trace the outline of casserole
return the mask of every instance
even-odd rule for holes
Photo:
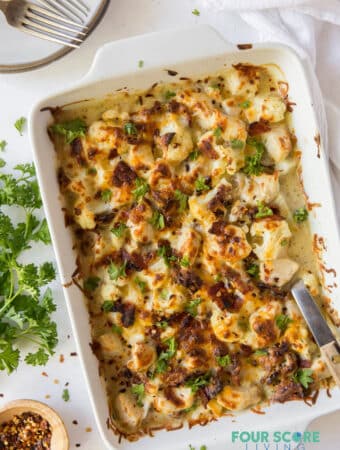
[[[60,208],[55,208],[59,203],[54,160],[46,149],[53,149],[46,133],[46,128],[51,121],[49,113],[40,110],[83,100],[89,97],[101,97],[113,90],[126,86],[137,89],[146,88],[157,81],[174,81],[171,77],[176,70],[181,76],[193,76],[215,72],[224,66],[246,61],[255,64],[275,63],[283,70],[290,87],[290,98],[297,104],[293,113],[293,125],[302,153],[302,160],[304,187],[309,200],[322,205],[310,213],[310,221],[316,244],[321,245],[319,237],[323,237],[327,250],[322,261],[325,287],[329,290],[333,308],[337,310],[335,279],[338,236],[328,175],[327,160],[320,144],[317,124],[311,105],[312,101],[307,78],[308,73],[296,56],[287,48],[280,46],[260,46],[240,52],[232,48],[207,27],[198,27],[190,30],[154,34],[106,45],[97,55],[90,73],[72,90],[46,99],[38,104],[32,112],[30,130],[40,184],[63,283],[68,286],[75,268],[75,257],[72,251],[72,239],[70,234],[63,232],[64,218]],[[97,374],[97,361],[87,348],[90,340],[87,311],[80,292],[75,285],[64,289],[77,343],[87,378],[91,399],[102,436],[108,445],[118,445],[118,439],[104,427],[108,414],[105,392]],[[175,430],[164,439],[164,432],[160,432],[153,438],[145,438],[136,443],[121,442],[119,448],[178,448],[179,440],[183,449],[191,445],[209,444],[209,449],[222,448],[228,440],[225,430],[234,426],[230,418],[226,417],[203,428]],[[273,428],[298,426],[295,419],[298,414],[305,423],[317,415],[336,409],[340,397],[336,391],[330,400],[323,391],[315,408],[310,408],[301,402],[292,402],[288,404],[271,406],[268,410]],[[262,427],[263,417],[249,412],[238,416],[236,423],[237,429],[254,429]],[[145,60],[145,69],[136,72],[139,58]],[[105,61],[119,61],[113,72]],[[317,172],[319,183],[315,185],[315,178],[307,176]],[[207,438],[214,435],[213,443]]]

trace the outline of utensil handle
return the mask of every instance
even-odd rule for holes
[[[227,42],[212,28],[206,25],[202,25],[178,30],[174,36],[174,30],[151,33],[122,40],[109,43],[105,45],[97,52],[93,63],[89,71],[82,80],[83,83],[95,80],[95,81],[107,79],[113,76],[122,75],[136,71],[146,70],[164,65],[164,69],[172,69],[172,64],[181,63],[187,60],[199,59],[216,55],[221,55],[235,46]],[[143,68],[138,67],[138,61],[143,61]],[[179,58],[178,48],[182,49]]]
[[[330,371],[332,376],[339,387],[340,387],[340,357],[339,344],[334,341],[321,347],[320,348],[322,356]]]

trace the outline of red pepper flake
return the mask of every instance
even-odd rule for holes
[[[47,377],[48,377],[48,374],[46,372],[42,372],[41,375]]]

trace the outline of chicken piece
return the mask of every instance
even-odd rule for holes
[[[281,258],[276,260],[261,262],[260,267],[260,280],[267,284],[276,286],[281,287],[290,281],[297,271],[299,267],[298,263],[288,258]]]
[[[270,131],[261,134],[262,140],[265,146],[268,153],[275,162],[275,163],[279,163],[286,159],[292,149],[292,144],[290,134],[287,126],[283,124],[279,124],[271,127]]]
[[[270,217],[254,222],[250,231],[255,243],[253,250],[260,260],[263,261],[273,260],[285,256],[287,251],[286,246],[287,242],[291,237],[292,235],[287,222],[283,219],[279,218],[273,218]]]
[[[228,410],[237,411],[243,410],[260,402],[262,397],[259,387],[254,385],[250,386],[239,387],[229,386],[225,386],[222,392],[216,396],[217,403]]]
[[[280,190],[279,181],[279,172],[275,172],[272,174],[268,174],[264,173],[260,175],[248,177],[241,173],[238,173],[235,178],[239,188],[240,195],[240,199],[244,201],[251,206],[256,206],[260,202],[267,203],[271,203],[278,195]]]

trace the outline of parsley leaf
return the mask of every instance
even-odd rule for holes
[[[128,229],[127,225],[126,225],[123,223],[118,223],[120,224],[116,224],[114,228],[111,229],[111,231],[116,237],[121,238],[126,230]]]
[[[194,160],[198,159],[199,155],[200,155],[200,151],[196,149],[197,150],[193,150],[189,155],[188,158],[190,161],[194,161]]]
[[[0,143],[0,151],[4,151],[7,145],[7,142],[5,140],[1,140]]]
[[[193,393],[196,393],[200,388],[208,385],[211,377],[211,374],[208,372],[207,374],[199,376],[196,378],[192,378],[188,380],[185,384],[186,386],[190,387]]]
[[[143,60],[139,60],[138,62],[138,66],[139,68],[143,68],[144,64],[144,61]]]
[[[300,223],[306,221],[308,217],[308,211],[303,207],[300,208],[294,211],[293,216],[294,219],[296,223]]]
[[[78,118],[67,122],[58,123],[51,126],[50,129],[53,133],[65,136],[65,140],[67,144],[71,144],[74,140],[80,137],[84,137],[87,129],[86,123],[82,119]]]
[[[195,8],[195,9],[192,10],[192,14],[196,16],[200,16],[200,11],[199,10]]]
[[[131,122],[129,122],[124,125],[124,132],[128,135],[137,135],[138,133],[138,131],[135,124]]]
[[[145,388],[144,384],[133,384],[131,388],[131,392],[137,397],[137,405],[141,407],[143,406],[143,402],[145,395]]]
[[[221,127],[217,127],[214,131],[213,133],[215,137],[219,138],[220,136],[221,138],[222,133],[222,129]]]
[[[242,171],[248,175],[259,175],[263,172],[264,168],[261,163],[265,148],[262,143],[253,138],[247,138],[247,145],[255,147],[255,153],[251,156],[247,156],[245,162],[245,166]]]
[[[263,356],[268,355],[268,351],[265,349],[259,349],[254,352],[254,356]]]
[[[109,276],[112,281],[116,281],[118,278],[125,277],[126,275],[126,261],[121,265],[117,265],[113,263],[111,263],[108,269]]]
[[[44,349],[40,348],[37,352],[27,354],[25,358],[25,362],[29,364],[34,366],[41,365],[45,365],[49,359],[49,355],[46,353]]]
[[[156,229],[161,230],[165,228],[165,219],[163,213],[162,215],[158,210],[154,211],[151,219],[150,220],[150,224],[152,224]]]
[[[100,278],[96,277],[89,277],[84,281],[84,285],[83,286],[85,291],[91,292],[95,291],[98,287],[100,283]]]
[[[261,202],[258,202],[257,207],[258,210],[256,214],[255,213],[255,218],[263,218],[268,217],[273,215],[273,210],[270,208],[266,206]]]
[[[62,399],[66,402],[68,402],[70,400],[70,396],[69,391],[68,389],[64,389],[62,395]]]
[[[188,257],[189,256],[183,256],[180,261],[180,265],[183,267],[188,268],[190,265],[190,261]]]
[[[226,356],[217,356],[216,359],[218,363],[221,367],[225,367],[231,363],[231,359],[229,355],[224,355]]]
[[[166,100],[167,100],[167,101],[176,96],[176,93],[172,91],[168,91],[170,90],[166,91],[164,95]]]
[[[164,373],[167,369],[169,360],[174,356],[177,350],[177,345],[174,337],[172,337],[162,342],[169,348],[165,351],[162,351],[158,358],[157,362],[156,363],[156,370],[155,368],[156,373]]]
[[[163,329],[167,328],[168,324],[169,323],[165,320],[160,321],[156,322],[156,326],[162,329]]]
[[[101,307],[102,311],[107,312],[111,312],[114,306],[114,301],[110,300],[105,300],[102,305]]]
[[[175,191],[175,198],[179,203],[179,212],[183,212],[187,209],[188,199],[188,195],[184,194],[184,193],[177,189]]]
[[[113,324],[111,328],[114,333],[121,335],[123,331],[122,327],[119,326],[115,324]]]
[[[132,191],[133,197],[134,195],[135,200],[139,201],[141,199],[149,192],[149,186],[147,182],[142,178],[137,178],[135,184],[136,184],[136,188]]]
[[[101,199],[106,203],[110,201],[112,196],[112,191],[110,189],[106,189],[102,191],[101,192]]]
[[[206,179],[204,177],[200,176],[196,179],[195,184],[195,188],[198,192],[203,191],[210,190],[210,188],[206,183]]]
[[[198,313],[198,307],[202,301],[202,299],[201,298],[197,298],[192,300],[186,305],[185,309],[192,317],[196,317]]]
[[[243,149],[245,145],[244,141],[242,141],[238,139],[233,139],[230,141],[230,145],[232,149]]]
[[[140,289],[143,294],[146,291],[147,287],[147,282],[141,280],[140,278],[136,277],[135,277],[134,281]]]
[[[27,121],[28,120],[24,117],[20,117],[15,123],[14,125],[16,129],[17,129],[21,136],[23,135],[23,130]]]
[[[246,271],[250,276],[254,278],[258,278],[259,276],[259,265],[254,263],[250,265],[249,265]]]
[[[238,105],[243,109],[246,109],[250,107],[251,104],[249,100],[246,100],[242,102]]]
[[[293,320],[286,315],[282,314],[279,314],[281,315],[276,316],[275,321],[278,328],[284,333],[286,330],[289,324],[293,322]]]
[[[296,383],[300,383],[306,390],[308,388],[309,384],[313,383],[314,379],[313,380],[312,373],[313,373],[311,369],[298,369],[296,373],[293,375],[293,379]]]

